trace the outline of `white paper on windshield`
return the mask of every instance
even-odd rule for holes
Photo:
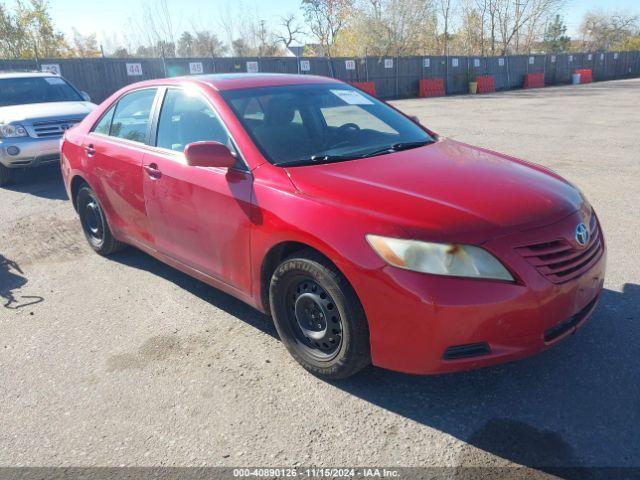
[[[50,84],[53,85],[63,85],[66,83],[65,82],[62,78],[56,77],[44,77],[45,81]]]
[[[60,65],[58,64],[42,64],[41,67],[41,71],[43,72],[47,72],[52,73],[56,75],[60,75]]]
[[[350,105],[371,105],[374,103],[368,99],[358,92],[353,90],[340,90],[332,89],[331,92],[346,103]]]

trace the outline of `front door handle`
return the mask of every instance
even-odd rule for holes
[[[92,156],[95,155],[96,151],[93,144],[90,144],[84,147],[84,149],[88,156]]]
[[[150,164],[143,167],[150,178],[157,179],[161,177],[161,172],[158,168],[157,164],[153,163]]]

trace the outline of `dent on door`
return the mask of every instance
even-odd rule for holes
[[[99,183],[96,187],[101,201],[110,219],[111,225],[116,232],[130,240],[138,241],[148,245],[152,243],[146,211],[143,192],[142,163],[143,153],[141,149],[134,146],[129,147],[90,134],[85,141],[85,152],[91,164],[94,176]]]
[[[144,183],[147,212],[158,250],[187,265],[243,291],[250,292],[249,240],[251,219],[251,196],[253,180],[250,173],[233,169],[190,167],[182,160],[147,154],[144,161],[146,172]]]

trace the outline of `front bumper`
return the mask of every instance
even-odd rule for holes
[[[466,370],[523,358],[553,346],[577,330],[593,312],[603,286],[606,258],[604,247],[598,260],[579,276],[561,284],[553,283],[512,250],[524,238],[531,238],[531,231],[494,240],[485,244],[486,248],[503,260],[508,257],[507,263],[521,280],[516,283],[468,279],[420,274],[387,266],[369,273],[367,278],[355,278],[354,284],[369,320],[372,360],[375,365],[407,373],[430,374]],[[553,238],[561,231],[574,229],[580,218],[577,213],[557,224],[533,232],[543,238]],[[458,353],[467,351],[473,355],[455,358],[450,352]]]
[[[60,137],[46,138],[20,137],[18,138],[8,138],[0,140],[0,163],[8,168],[28,168],[42,166],[55,163],[59,161]],[[11,150],[18,148],[18,154],[10,154]]]

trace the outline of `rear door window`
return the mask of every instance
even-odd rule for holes
[[[109,134],[111,136],[137,142],[144,143],[146,140],[150,119],[150,115],[156,93],[156,88],[135,91],[124,95],[118,102],[115,108]]]

